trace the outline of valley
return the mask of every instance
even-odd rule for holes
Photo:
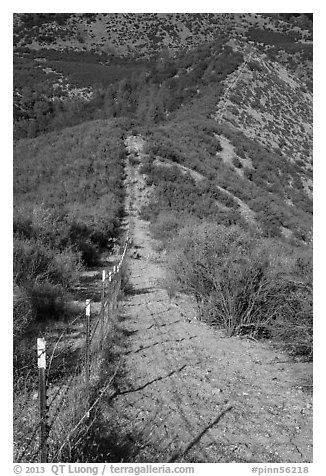
[[[154,14],[26,14],[14,14],[14,81],[13,85],[14,125],[14,342],[15,448],[25,444],[37,423],[37,369],[33,367],[34,350],[25,343],[42,335],[55,335],[59,342],[50,344],[63,355],[62,371],[51,384],[53,390],[63,388],[76,357],[71,350],[76,333],[81,343],[88,331],[79,320],[70,336],[69,327],[90,292],[95,295],[93,311],[110,331],[94,352],[96,363],[91,385],[87,384],[88,400],[83,398],[84,363],[73,378],[78,377],[79,400],[72,406],[79,415],[87,402],[91,408],[80,421],[63,412],[59,419],[61,427],[74,428],[66,441],[50,437],[48,458],[62,458],[70,462],[293,463],[312,463],[313,259],[313,161],[312,14]],[[114,291],[110,291],[112,272],[117,274]],[[25,402],[26,418],[20,419],[21,402]],[[35,458],[40,457],[37,437],[34,443]],[[33,462],[25,451],[23,462]],[[104,301],[107,276],[109,292]],[[80,362],[85,362],[80,345]]]

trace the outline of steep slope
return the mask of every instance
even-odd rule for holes
[[[187,167],[206,178],[206,185],[223,188],[233,195],[233,202],[225,203],[232,215],[231,222],[234,218],[234,210],[242,210],[234,203],[240,199],[253,219],[254,214],[266,234],[272,236],[283,236],[309,242],[311,238],[312,224],[312,130],[311,125],[312,101],[309,93],[302,93],[298,88],[298,84],[289,73],[285,78],[275,81],[275,95],[270,95],[270,77],[275,79],[277,68],[255,80],[250,69],[251,63],[244,62],[230,75],[238,80],[231,82],[229,75],[223,82],[223,89],[219,91],[213,80],[209,85],[201,84],[198,93],[175,113],[170,115],[156,127],[151,127],[150,132],[146,134],[151,161],[159,160],[165,162],[169,161],[179,166]],[[261,101],[266,106],[255,105],[256,100],[253,92],[257,87],[261,87]],[[201,213],[202,217],[212,210],[208,201]],[[183,185],[178,183],[178,195],[187,194],[186,190],[181,192]],[[203,188],[205,182],[201,182],[196,188]],[[278,92],[283,92],[279,98]],[[210,199],[216,198],[211,194]],[[256,58],[255,62],[260,67]]]
[[[236,83],[228,95],[224,95],[217,106],[216,119],[221,120],[219,110],[223,105],[223,118],[242,131],[248,138],[253,138],[263,146],[274,150],[292,162],[300,160],[305,162],[304,167],[310,171],[312,167],[312,95],[301,82],[278,63],[272,61],[267,57],[259,52],[256,48],[252,47],[249,53],[250,57],[241,72],[237,70],[228,77],[227,85],[231,84],[236,79]],[[235,42],[230,42],[236,51],[242,49],[242,45]]]
[[[297,77],[257,48],[236,39],[228,42],[235,52],[242,53],[243,57],[230,74],[219,83],[215,78],[208,83],[200,79],[195,86],[197,93],[173,115],[169,115],[157,129],[157,133],[148,138],[153,150],[161,157],[195,170],[245,203],[252,219],[254,213],[265,229],[271,224],[270,232],[274,235],[277,226],[282,236],[310,241],[312,228],[312,95]],[[209,121],[208,117],[214,118],[215,124]],[[207,77],[208,67],[202,77]],[[209,52],[214,57],[214,48]]]

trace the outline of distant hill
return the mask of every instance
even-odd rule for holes
[[[119,57],[150,57],[165,50],[173,53],[212,41],[218,36],[248,40],[268,47],[270,53],[276,54],[278,58],[302,74],[308,68],[311,74],[312,38],[312,21],[309,14],[298,15],[294,14],[267,15],[263,14],[189,14],[185,13],[163,14],[125,14],[14,14],[14,45],[17,52],[24,48],[36,52],[45,49],[60,51],[90,52]]]
[[[174,173],[178,174],[180,203],[175,202],[176,208],[184,207],[194,211],[201,199],[202,203],[196,212],[200,218],[205,215],[213,202],[217,219],[229,223],[254,223],[268,235],[305,242],[311,241],[312,210],[312,15],[305,14],[16,14],[14,19],[14,129],[16,138],[32,137],[94,119],[123,118],[135,125],[147,139],[149,150],[148,176],[158,185],[157,167],[165,167],[164,176],[172,188]],[[189,169],[190,179],[183,191],[182,172]],[[191,189],[194,194],[191,203],[183,203],[183,197]],[[205,179],[198,184],[190,180],[196,172]],[[158,218],[159,209],[153,209],[152,219]],[[171,174],[165,165],[176,165]]]
[[[159,51],[163,48],[176,49],[193,47],[212,40],[218,35],[222,34],[231,37],[246,38],[251,29],[255,28],[259,30],[274,32],[281,38],[282,33],[285,37],[291,36],[297,41],[306,43],[312,40],[312,18],[307,14],[288,14],[273,15],[244,13],[240,14],[201,13],[197,14],[183,13],[164,14],[148,13],[144,14],[126,13],[118,14],[106,13],[100,14],[18,14],[14,15],[14,39],[16,47],[25,46],[35,49],[39,49],[43,47],[59,49],[71,48],[80,51],[103,51],[120,55],[126,54],[147,55],[155,51]]]

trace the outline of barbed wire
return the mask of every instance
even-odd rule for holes
[[[34,440],[34,438],[36,435],[41,423],[39,421],[35,426],[31,436],[29,439],[28,443],[25,447],[22,454],[19,457],[18,455],[17,461],[20,461],[25,455],[27,451],[31,445],[31,444]]]
[[[86,309],[88,305],[89,304],[85,304],[79,314],[74,318],[72,322],[67,325],[67,326],[62,332],[57,339],[54,345],[54,347],[49,361],[48,370],[48,374],[49,374],[51,367],[52,362],[55,357],[54,356],[55,351],[58,346],[59,343],[64,336],[68,331],[77,321],[83,317],[84,317]],[[90,303],[94,300],[90,299]],[[94,292],[93,297],[96,296]]]
[[[39,445],[37,449],[32,455],[29,462],[32,463],[33,463],[36,456],[40,453],[41,449],[41,445]]]
[[[48,424],[49,426],[49,432],[52,430],[54,422],[55,422],[61,412],[61,409],[69,391],[71,387],[70,388],[70,384],[75,377],[74,375],[68,383],[66,383],[66,387],[63,393],[59,402],[53,412],[52,417]],[[51,403],[53,404],[55,401],[55,400]]]
[[[104,279],[104,292],[102,298],[102,308],[91,328],[91,333],[90,344],[93,339],[101,319],[105,320],[105,305],[110,308],[110,304],[114,305],[117,301],[117,294],[121,285],[121,267],[124,262],[130,240],[128,235],[122,249],[122,254],[117,264],[109,272],[110,280]],[[48,410],[48,418],[51,412],[50,420],[48,424],[48,435],[53,430],[54,424],[58,418],[61,412],[74,379],[77,378],[85,362],[85,342],[82,346],[78,347],[79,353],[77,361],[72,370],[70,369],[73,373],[68,380],[65,377],[62,382],[55,392],[47,406]],[[52,372],[53,363],[61,356],[67,354],[75,344],[73,343],[56,354],[60,344],[67,333],[85,314],[86,308],[90,304],[86,303],[76,317],[67,325],[56,339],[51,345],[52,348],[47,371],[47,383]],[[66,436],[60,448],[58,449],[53,458],[55,458],[62,450],[71,436],[80,426],[99,402],[102,397],[115,377],[120,366],[120,361],[114,373],[100,393],[98,397],[87,410],[74,427]],[[19,461],[25,456],[35,441],[35,437],[41,425],[41,421],[36,424],[28,441],[18,458]],[[29,459],[29,462],[33,462],[35,458],[39,453],[42,445],[38,445],[38,447]],[[83,436],[87,434],[94,421],[92,421],[83,432]],[[88,302],[94,302],[98,292],[94,292]],[[21,369],[29,369],[29,366],[25,366]],[[45,351],[37,355],[40,357]],[[72,447],[75,448],[78,442]],[[48,336],[49,341],[52,338]],[[58,371],[58,366],[55,370]]]
[[[121,363],[121,358],[113,375],[111,377],[106,385],[102,389],[99,396],[98,397],[92,404],[74,427],[66,436],[60,448],[58,449],[53,458],[56,458],[61,452],[67,442],[73,433],[76,431],[86,418],[88,418],[90,413],[94,407],[98,404],[100,400],[113,381],[120,367]]]
[[[61,392],[64,386],[68,386],[69,384],[75,376],[74,374],[70,379],[69,383],[67,383],[64,379],[60,386],[56,391],[50,402],[49,404],[48,402],[48,409],[50,409],[55,402],[55,401],[57,397]]]
[[[83,341],[77,348],[76,346],[76,350],[79,354],[77,361],[75,365],[75,368],[71,370],[68,372],[74,371],[77,366],[79,365],[79,361],[83,352],[85,352],[86,343],[84,339]],[[63,355],[67,355],[67,357],[69,352],[75,345],[75,343],[71,343],[69,346],[64,348],[61,352],[61,353],[56,356],[53,360],[57,363],[58,358]],[[47,379],[49,380],[51,373],[50,371],[54,372],[50,366],[47,371]],[[55,371],[59,372],[60,370],[60,364],[57,364]],[[64,362],[62,359],[62,366],[64,366]]]
[[[101,310],[95,323],[96,324],[93,324],[90,335],[90,342],[91,344],[94,337],[98,326],[101,319],[103,315],[103,311]]]
[[[90,429],[96,420],[97,419],[97,415],[95,415],[91,422],[86,428],[83,432],[79,433],[79,437],[78,438],[74,444],[70,449],[70,452],[74,450],[80,443],[85,437],[88,433]]]
[[[65,347],[61,352],[56,355],[53,359],[54,362],[60,357],[63,355],[67,355],[70,350],[75,346],[75,343],[73,341],[69,346]],[[48,376],[50,372],[50,366],[48,370]]]

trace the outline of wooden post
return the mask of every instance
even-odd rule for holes
[[[37,341],[38,372],[39,378],[39,391],[40,413],[40,436],[41,442],[40,446],[41,452],[41,463],[47,463],[47,439],[48,435],[47,416],[48,418],[47,411],[46,384],[46,342],[44,338],[38,338]]]
[[[85,366],[85,380],[87,399],[89,403],[90,400],[90,316],[91,312],[90,299],[86,299],[86,316],[85,323],[86,341],[86,345]]]

